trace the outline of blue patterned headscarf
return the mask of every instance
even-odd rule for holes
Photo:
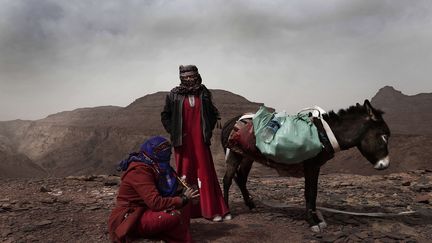
[[[142,152],[158,163],[169,163],[171,156],[171,148],[172,148],[171,144],[166,138],[159,136],[154,136],[149,139],[144,143],[142,144],[140,148],[140,152]]]
[[[154,136],[149,139],[141,145],[139,153],[136,152],[129,154],[128,158],[121,161],[119,165],[118,170],[122,171],[126,171],[128,167],[131,162],[142,162],[155,167],[159,174],[157,182],[157,187],[160,194],[165,197],[168,196],[174,196],[177,189],[178,183],[174,169],[170,165],[170,161],[172,145],[166,138],[159,136]]]

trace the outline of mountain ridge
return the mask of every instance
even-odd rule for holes
[[[131,151],[135,150],[148,137],[152,135],[159,135],[168,136],[160,123],[160,114],[165,103],[165,98],[168,92],[162,91],[139,97],[126,107],[110,106],[103,106],[83,108],[56,113],[35,121],[17,120],[0,122],[0,145],[0,151],[3,155],[0,160],[8,160],[9,167],[11,158],[23,166],[22,171],[30,171],[34,170],[36,175],[55,175],[62,176],[78,174],[106,174],[115,173],[116,164]],[[428,167],[431,156],[423,151],[429,151],[424,147],[432,145],[432,130],[428,124],[432,117],[424,112],[417,112],[415,119],[409,119],[418,108],[418,103],[422,102],[420,110],[432,107],[432,94],[424,93],[418,95],[408,96],[390,86],[385,86],[379,90],[371,100],[372,104],[385,112],[384,116],[393,134],[390,143],[391,151],[400,161],[387,172],[375,172],[366,160],[355,150],[346,151],[340,154],[323,169],[323,173],[354,172],[366,174],[371,173],[388,173],[412,167],[412,169]],[[212,90],[214,102],[220,111],[223,122],[242,113],[255,111],[264,103],[252,102],[241,96],[225,90]],[[220,145],[220,130],[215,129],[212,141],[212,151],[219,176],[224,170],[224,154]],[[254,165],[256,173],[269,172],[265,167]],[[23,175],[10,172],[12,177]],[[5,161],[0,166],[0,170],[7,165]],[[414,128],[409,124],[416,123]],[[402,111],[405,115],[401,116]]]
[[[371,103],[385,112],[384,117],[390,128],[392,133],[424,135],[432,135],[432,129],[429,124],[432,120],[432,113],[430,112],[432,109],[432,93],[422,93],[414,95],[406,95],[390,86],[385,86],[379,90],[375,96],[371,99]],[[411,125],[415,123],[415,127]]]

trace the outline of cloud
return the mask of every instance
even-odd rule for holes
[[[370,96],[380,87],[390,83],[406,92],[430,91],[428,63],[432,60],[432,37],[428,30],[432,21],[430,1],[381,1],[367,0],[345,1],[341,0],[319,1],[238,1],[218,0],[214,1],[182,0],[178,1],[98,0],[81,1],[27,0],[1,0],[0,5],[0,100],[0,120],[18,118],[40,118],[53,112],[85,106],[108,105],[126,105],[135,99],[147,93],[170,89],[178,83],[177,72],[178,65],[193,63],[198,65],[209,88],[223,88],[243,95],[251,100],[264,102],[269,105],[289,110],[308,105],[305,93],[330,108]],[[269,83],[279,91],[270,97],[264,91]],[[297,102],[280,102],[288,95]],[[330,98],[322,93],[330,94],[341,99]],[[16,104],[13,110],[9,104]]]

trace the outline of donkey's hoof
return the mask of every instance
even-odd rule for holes
[[[318,224],[318,225],[320,229],[323,229],[327,227],[328,226],[326,222],[324,221],[323,221]]]
[[[321,212],[317,210],[316,213],[317,216],[320,221],[318,225],[321,229],[323,229],[327,227],[327,225],[326,221],[325,221],[323,216]]]
[[[249,208],[251,210],[255,208],[256,208],[256,207],[255,203],[251,200],[246,203],[246,204]]]
[[[320,233],[321,231],[321,227],[320,229],[319,225],[315,225],[311,226],[311,228],[312,232],[316,233]]]

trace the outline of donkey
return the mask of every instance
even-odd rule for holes
[[[327,122],[333,133],[342,151],[353,147],[357,147],[363,156],[378,170],[386,169],[389,165],[388,140],[390,136],[390,131],[382,116],[383,112],[372,107],[369,101],[365,100],[363,105],[357,104],[346,109],[342,109],[336,113],[332,111],[323,115],[323,119]],[[316,203],[318,183],[318,179],[320,171],[320,167],[333,157],[332,153],[329,157],[327,152],[323,150],[317,156],[306,160],[298,164],[290,165],[283,164],[268,160],[264,162],[260,160],[257,161],[275,169],[289,172],[293,167],[300,167],[301,175],[305,177],[305,185],[306,219],[313,231],[321,231],[326,225],[325,221],[316,209]],[[227,168],[223,180],[225,202],[228,206],[229,190],[233,178],[240,189],[245,203],[250,209],[256,207],[246,187],[247,180],[252,164],[254,161],[254,157],[240,154],[230,150],[226,158],[226,164]],[[226,122],[223,126],[221,140],[223,148],[226,152],[228,141],[228,137],[240,115]],[[331,152],[335,152],[332,148]]]

